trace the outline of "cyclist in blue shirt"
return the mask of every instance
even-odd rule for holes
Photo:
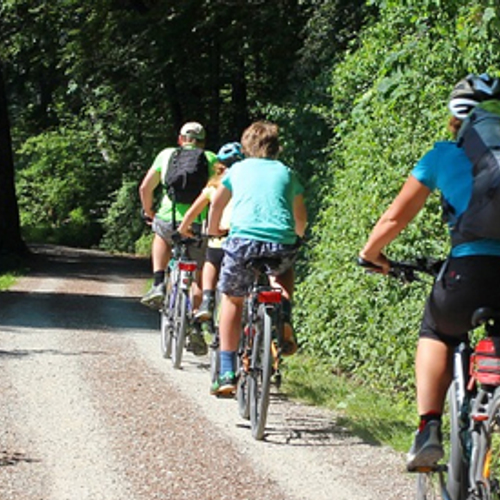
[[[273,285],[282,289],[283,299],[285,354],[293,354],[297,348],[291,324],[291,303],[294,281],[293,263],[296,256],[298,239],[304,235],[307,219],[302,186],[293,171],[277,159],[280,149],[277,125],[266,121],[258,121],[249,126],[243,133],[241,141],[244,159],[228,169],[211,203],[208,232],[212,235],[220,234],[219,226],[224,207],[232,200],[229,234],[223,245],[224,257],[219,282],[219,289],[223,293],[219,326],[220,336],[220,375],[210,391],[217,395],[229,395],[235,392],[236,379],[233,369],[241,328],[244,298],[253,280],[253,271],[245,266],[252,257],[279,257],[282,263],[272,271],[270,278]]]
[[[500,311],[500,241],[483,239],[454,245],[445,268],[435,283],[427,300],[420,329],[415,362],[417,401],[420,423],[412,446],[407,457],[407,470],[434,465],[443,457],[441,430],[441,419],[446,393],[452,378],[452,357],[454,349],[467,335],[472,328],[471,321],[472,313],[479,307],[491,307]],[[417,164],[394,201],[375,225],[364,248],[360,253],[360,257],[380,267],[383,273],[388,273],[389,263],[383,251],[421,210],[431,192],[437,188],[442,194],[446,205],[457,218],[467,208],[472,192],[472,164],[455,141],[438,142]],[[455,139],[463,121],[475,105],[496,95],[499,84],[498,80],[484,75],[479,76],[469,75],[455,86],[450,96],[449,107],[452,115],[449,121],[449,128]]]

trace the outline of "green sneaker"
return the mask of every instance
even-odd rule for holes
[[[196,356],[202,356],[208,353],[208,347],[205,341],[201,328],[199,324],[195,324],[189,336],[189,344],[188,349]]]
[[[225,372],[223,375],[218,377],[216,381],[212,384],[210,392],[213,395],[225,397],[230,397],[234,395],[236,391],[236,377],[234,372]]]

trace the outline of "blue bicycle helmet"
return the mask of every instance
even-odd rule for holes
[[[244,158],[241,145],[239,142],[232,142],[224,145],[220,148],[217,154],[217,159],[222,163],[228,168],[232,166],[235,162],[243,160]]]

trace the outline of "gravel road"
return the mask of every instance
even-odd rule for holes
[[[332,412],[295,403],[282,394],[273,394],[266,439],[259,443],[251,438],[248,422],[239,418],[236,401],[215,399],[209,395],[208,356],[197,358],[186,352],[182,370],[176,370],[160,354],[157,314],[137,303],[149,274],[149,262],[143,259],[111,256],[103,252],[37,245],[32,271],[12,288],[0,294],[0,500],[255,500],[411,500],[414,478],[404,472],[404,457],[385,447],[369,445],[340,426]]]

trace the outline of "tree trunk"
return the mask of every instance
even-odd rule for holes
[[[0,256],[7,253],[21,255],[27,253],[27,248],[21,236],[19,218],[19,213],[15,191],[14,174],[14,166],[7,104],[6,91],[4,81],[2,65],[0,63]]]
[[[237,64],[236,70],[232,82],[232,101],[234,113],[233,118],[233,129],[239,138],[243,131],[249,124],[246,76],[245,60],[242,54],[236,54],[235,57]]]

